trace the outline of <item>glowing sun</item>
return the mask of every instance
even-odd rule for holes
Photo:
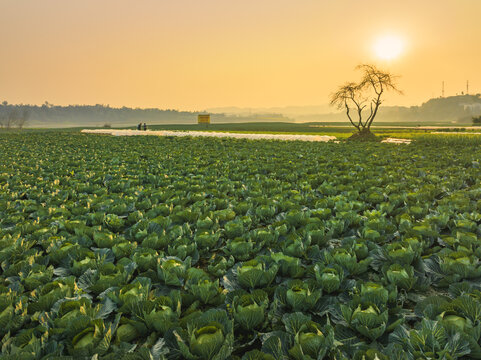
[[[404,42],[400,37],[392,35],[387,35],[378,38],[374,44],[374,51],[377,57],[384,60],[393,60],[401,55],[404,49]]]

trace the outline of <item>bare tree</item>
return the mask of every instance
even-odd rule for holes
[[[8,104],[8,102],[7,101],[3,101],[0,106],[0,128],[2,128],[2,129],[6,126],[7,120],[7,113],[6,108]]]
[[[351,82],[341,86],[331,97],[330,104],[337,107],[340,110],[345,109],[348,118],[353,126],[357,129],[359,133],[370,133],[370,128],[375,117],[382,102],[382,95],[387,91],[393,91],[401,93],[395,82],[396,77],[390,73],[380,70],[373,65],[362,64],[355,68],[361,70],[363,75],[359,83]],[[367,106],[369,113],[365,118],[363,112]]]
[[[6,119],[6,123],[5,126],[7,129],[11,129],[13,127],[17,120],[19,116],[19,112],[17,109],[13,109],[8,115]]]
[[[21,110],[17,109],[13,109],[8,113],[4,112],[0,114],[0,128],[10,129],[16,127],[22,129],[28,121],[30,117],[30,113],[27,109]]]
[[[30,113],[28,110],[24,109],[19,115],[16,120],[15,125],[21,130],[28,121],[30,117]]]

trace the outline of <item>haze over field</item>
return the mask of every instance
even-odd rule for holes
[[[466,79],[470,81],[470,93],[481,92],[481,74],[478,69],[481,58],[481,48],[476,45],[481,33],[479,22],[481,2],[473,0],[441,1],[430,0],[397,2],[376,0],[304,1],[271,0],[238,2],[221,0],[137,1],[114,0],[96,1],[27,0],[23,1],[0,0],[0,30],[3,50],[0,59],[0,99],[13,103],[41,104],[47,101],[54,104],[108,104],[115,107],[146,107],[195,111],[220,107],[265,108],[293,106],[324,107],[330,95],[341,82],[357,78],[353,68],[358,64],[368,62],[402,76],[398,82],[405,95],[389,95],[385,105],[418,105],[430,98],[440,96],[442,80],[446,85],[446,96],[466,91]]]

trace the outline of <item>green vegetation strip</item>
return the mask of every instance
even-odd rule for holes
[[[0,134],[0,232],[0,323],[1,359],[337,359],[377,359],[481,359],[481,241],[481,138],[424,135],[408,146],[373,143],[323,143],[176,137],[111,137],[50,131]]]

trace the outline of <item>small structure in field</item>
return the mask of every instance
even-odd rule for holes
[[[206,125],[210,124],[210,114],[198,114],[198,124],[206,124]]]

